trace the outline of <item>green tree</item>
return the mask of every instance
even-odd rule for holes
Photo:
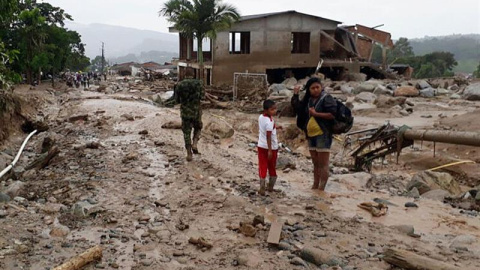
[[[105,70],[102,71],[102,56],[96,56],[91,62],[90,70],[97,70],[101,72],[105,72],[107,71]],[[104,58],[103,63],[103,67],[106,69],[108,65],[108,63]]]
[[[440,77],[453,76],[453,68],[458,64],[453,54],[449,52],[434,52],[422,56],[406,57],[397,59],[397,63],[407,64],[414,68],[414,72],[413,76],[416,78],[431,78]]]
[[[477,78],[480,78],[480,61],[476,71],[474,71],[473,76]]]
[[[188,37],[195,37],[198,41],[198,52],[197,56],[200,67],[201,78],[203,79],[203,63],[204,65],[202,42],[205,38],[215,39],[217,32],[230,28],[233,23],[237,21],[241,17],[238,11],[234,6],[227,4],[223,4],[221,0],[168,0],[158,14],[166,17],[169,22],[182,34]]]
[[[413,57],[414,55],[413,49],[410,44],[409,40],[406,38],[400,38],[399,40],[395,42],[394,47],[394,48],[387,53],[387,63],[391,63],[400,58]]]

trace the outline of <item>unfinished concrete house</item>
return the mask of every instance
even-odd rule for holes
[[[255,73],[266,74],[269,83],[278,83],[289,77],[303,78],[315,72],[321,62],[320,72],[333,79],[340,79],[346,73],[355,73],[364,72],[370,77],[385,77],[386,75],[379,66],[366,61],[371,53],[364,45],[361,52],[357,49],[357,42],[370,42],[372,49],[375,42],[379,42],[377,36],[369,37],[355,28],[342,28],[338,27],[341,22],[294,11],[283,12],[244,16],[227,31],[219,32],[215,40],[203,40],[205,65],[204,76],[206,85],[232,85],[234,73]],[[177,63],[181,81],[186,67],[194,67],[199,73],[199,66],[197,60],[197,41],[180,34],[180,54]],[[393,45],[388,34],[388,40],[380,40],[381,44],[388,46]],[[170,32],[178,32],[171,27]]]

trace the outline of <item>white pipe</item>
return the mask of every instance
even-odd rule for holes
[[[23,151],[23,150],[31,137],[37,133],[37,130],[35,130],[27,136],[15,158],[11,164],[1,172],[0,173],[0,178],[2,177],[9,171],[13,168],[18,161]]]

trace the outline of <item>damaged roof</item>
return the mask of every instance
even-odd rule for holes
[[[243,16],[238,20],[240,21],[244,21],[258,19],[265,18],[273,16],[289,14],[297,14],[299,15],[312,17],[316,19],[326,20],[329,21],[339,24],[343,23],[338,21],[337,21],[321,17],[303,13],[298,12],[294,10],[290,10],[288,11],[278,12],[259,14]]]

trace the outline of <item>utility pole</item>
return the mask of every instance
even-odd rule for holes
[[[104,47],[104,42],[102,42],[102,64],[101,62],[102,70],[102,75],[105,74],[106,74],[105,71],[105,62]],[[106,75],[103,76],[106,78]]]

